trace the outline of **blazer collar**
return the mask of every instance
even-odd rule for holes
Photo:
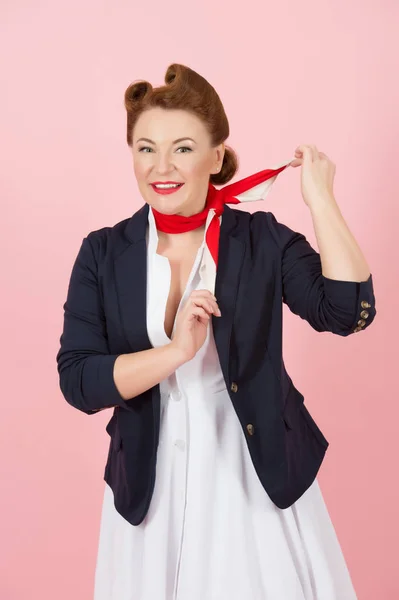
[[[132,216],[127,222],[125,229],[125,234],[127,238],[130,242],[135,243],[143,239],[145,239],[148,221],[149,206],[146,202],[139,210],[135,212]]]

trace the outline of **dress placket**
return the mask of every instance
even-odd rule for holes
[[[177,600],[180,562],[184,538],[184,530],[187,499],[187,484],[189,453],[189,423],[187,398],[184,392],[185,383],[190,372],[189,361],[177,369],[174,374],[169,377],[161,392],[161,398],[162,410],[170,411],[169,420],[174,441],[168,443],[173,443],[173,467],[172,471],[173,485],[177,493],[172,507],[173,519],[179,529],[179,538],[175,560],[176,567],[173,591],[173,600]],[[171,342],[164,329],[164,320],[167,300],[171,282],[171,273],[168,259],[154,252],[151,259],[154,270],[152,275],[157,284],[157,292],[159,296],[159,301],[157,313],[158,322],[153,319],[154,331],[149,330],[149,336],[154,346],[166,344]],[[172,332],[172,337],[175,331],[177,317],[191,292],[196,289],[202,281],[199,272],[204,246],[204,241],[198,250],[182,297],[178,307]]]

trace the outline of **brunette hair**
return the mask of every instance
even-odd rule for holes
[[[154,88],[149,82],[140,80],[133,83],[126,89],[124,99],[127,116],[127,143],[131,148],[133,140],[133,130],[138,118],[142,112],[154,107],[160,107],[166,109],[181,109],[189,111],[201,119],[207,128],[211,138],[212,145],[217,146],[226,140],[229,135],[229,123],[222,103],[216,91],[206,79],[188,67],[180,64],[170,64],[166,71],[165,78],[165,85]],[[210,174],[210,182],[215,185],[223,185],[232,179],[238,168],[238,157],[234,151],[225,144],[225,152],[222,167],[218,174]]]

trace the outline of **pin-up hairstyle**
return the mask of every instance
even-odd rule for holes
[[[156,107],[167,109],[181,109],[189,111],[201,119],[210,134],[212,147],[215,147],[225,141],[229,135],[229,123],[222,103],[216,91],[206,79],[188,67],[180,64],[170,64],[165,75],[165,85],[154,88],[149,82],[140,80],[133,83],[126,89],[124,98],[127,115],[127,143],[131,148],[133,141],[133,130],[139,116],[146,110]],[[210,175],[210,182],[215,185],[223,185],[232,179],[238,168],[238,159],[236,153],[226,144],[222,168],[218,173]]]

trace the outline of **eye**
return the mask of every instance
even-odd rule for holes
[[[138,151],[143,153],[147,153],[143,151],[148,151],[153,152],[153,149],[150,147],[140,147]],[[177,151],[182,150],[190,152],[192,151],[192,149],[188,147],[179,147],[177,150]],[[182,152],[185,153],[187,152]]]

